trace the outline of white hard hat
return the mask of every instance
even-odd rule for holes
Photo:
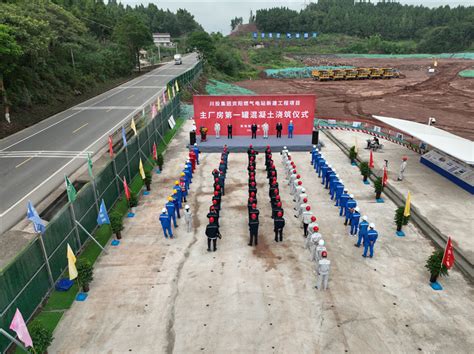
[[[185,205],[185,209],[190,209],[190,206],[189,205]]]
[[[164,207],[162,210],[162,213],[166,213],[167,211],[166,207],[165,209]]]
[[[339,178],[339,174],[336,174],[336,177]]]
[[[325,242],[323,239],[321,239],[318,241],[318,245],[320,246],[324,246]]]
[[[361,208],[357,207],[356,206],[355,211],[359,212],[361,210],[359,209]]]
[[[197,146],[197,143],[194,143],[194,146]]]
[[[316,147],[316,151],[319,151],[318,147],[317,149]]]
[[[301,192],[304,193],[306,191],[305,188],[302,188]]]
[[[339,181],[342,185],[343,184],[343,180],[341,179],[339,179]]]
[[[354,195],[352,194],[349,195],[350,198],[354,198]]]
[[[370,223],[369,226],[371,228],[375,228],[375,224],[374,223]]]
[[[286,150],[288,148],[285,146],[282,148]]]
[[[344,191],[346,194],[348,191],[348,189],[345,188]]]
[[[331,167],[334,173],[336,172],[336,169]]]
[[[316,145],[313,145],[313,148],[316,148]]]
[[[362,220],[367,221],[368,219],[368,218],[365,214],[363,217],[362,215]]]
[[[332,168],[332,165],[328,165],[329,168]]]

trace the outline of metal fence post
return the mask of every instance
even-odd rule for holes
[[[73,221],[72,225],[73,223],[74,230],[78,244],[78,249],[81,249],[82,245],[82,243],[80,239],[79,231],[76,225],[76,219],[73,203],[70,203],[69,205]]]
[[[120,196],[121,191],[120,190],[119,183],[116,177],[118,174],[118,172],[116,166],[115,158],[113,158],[112,161],[113,169],[115,178],[114,176],[114,178],[117,190],[117,196]]]
[[[43,255],[45,262],[46,267],[48,274],[48,276],[51,286],[54,286],[54,282],[48,257],[44,243],[43,237],[42,237],[41,233],[39,233],[37,234],[40,244],[40,245]]]

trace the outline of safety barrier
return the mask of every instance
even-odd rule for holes
[[[166,89],[159,92],[138,111],[134,117],[139,133],[128,140],[127,147],[121,147],[121,128],[111,134],[116,143],[114,150],[119,149],[114,158],[88,183],[80,189],[74,202],[63,207],[48,224],[43,237],[45,249],[44,254],[40,242],[37,237],[17,255],[15,259],[0,271],[0,328],[7,329],[18,307],[26,320],[30,319],[54,287],[49,278],[46,259],[49,265],[54,283],[58,281],[67,266],[66,247],[68,243],[76,253],[83,248],[88,238],[87,234],[74,223],[74,218],[92,235],[97,227],[97,219],[99,203],[102,198],[109,209],[116,203],[123,191],[123,185],[118,178],[126,176],[129,182],[137,175],[140,156],[145,162],[146,156],[150,156],[154,142],[160,142],[169,128],[168,120],[172,115],[177,116],[180,110],[179,93],[175,92],[174,97],[167,97],[168,93]],[[178,80],[178,86],[184,87],[202,72],[202,63],[198,62],[193,68],[169,82],[170,93]],[[0,335],[0,352],[4,352],[10,344],[4,337]],[[161,109],[155,112],[159,100]],[[129,127],[129,121],[123,125]]]

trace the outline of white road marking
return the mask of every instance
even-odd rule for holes
[[[91,106],[87,107],[81,106],[83,107],[72,108],[72,110],[118,110],[131,110],[140,108],[140,106]]]
[[[135,96],[135,94],[130,95],[128,98],[127,96],[127,100]]]
[[[85,124],[78,128],[73,131],[73,135],[74,134],[81,129],[88,125],[88,123],[85,123]]]
[[[17,168],[18,168],[32,159],[33,159],[33,157],[29,157],[29,158],[19,164],[14,167]]]

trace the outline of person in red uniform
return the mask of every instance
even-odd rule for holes
[[[196,156],[194,151],[192,150],[194,149],[190,149],[189,154],[189,159],[192,165],[192,172],[194,173],[196,166]]]

